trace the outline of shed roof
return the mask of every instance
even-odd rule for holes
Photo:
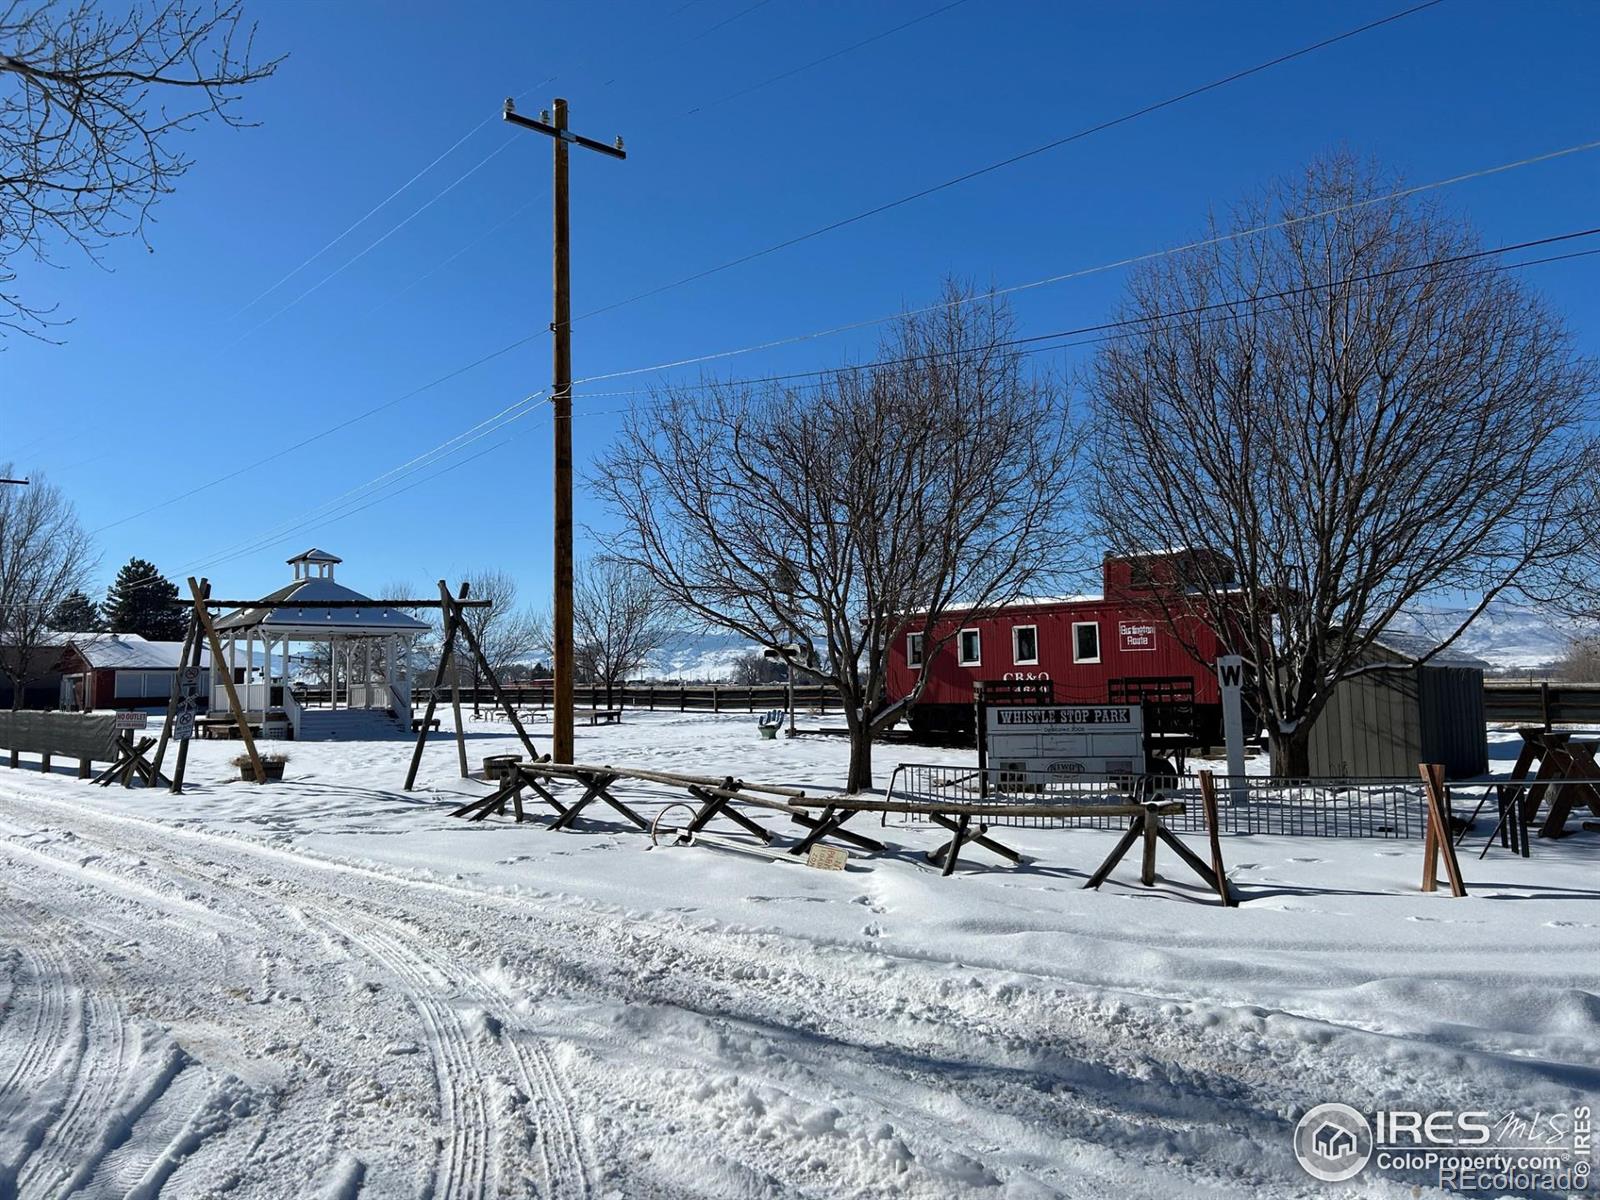
[[[1411,662],[1416,663],[1426,659],[1426,665],[1486,669],[1491,665],[1484,660],[1452,647],[1439,648],[1439,642],[1425,635],[1384,629],[1373,639],[1375,645]]]
[[[68,642],[92,669],[111,669],[176,670],[180,663],[184,643],[177,641],[150,641],[136,634],[101,634],[73,635]],[[209,652],[202,648],[201,666],[209,666]]]

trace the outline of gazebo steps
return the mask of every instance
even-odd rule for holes
[[[298,737],[303,741],[358,741],[395,739],[406,735],[400,721],[386,710],[376,709],[347,709],[331,710],[309,709],[302,712]]]

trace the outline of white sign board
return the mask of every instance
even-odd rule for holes
[[[134,712],[116,712],[114,729],[121,731],[144,730],[148,723],[148,713],[141,711]]]
[[[1141,705],[1054,705],[987,708],[985,721],[986,763],[991,770],[1065,776],[1088,775],[1144,775],[1143,717]]]
[[[1245,773],[1244,725],[1242,711],[1242,690],[1245,674],[1243,657],[1235,655],[1222,655],[1217,658],[1216,665],[1222,702],[1224,733],[1229,773],[1235,781],[1234,788],[1242,788],[1241,781]]]

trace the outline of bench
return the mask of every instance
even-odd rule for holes
[[[589,725],[594,726],[602,724],[621,724],[623,715],[623,710],[619,708],[609,709],[579,709],[575,710],[575,717],[587,717]]]
[[[410,723],[412,732],[420,732],[424,724],[423,718],[413,718]],[[440,718],[436,717],[427,722],[429,729],[436,732],[440,730],[441,726]]]

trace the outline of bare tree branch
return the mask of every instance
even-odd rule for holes
[[[12,288],[21,257],[49,265],[57,245],[74,245],[94,260],[110,239],[144,235],[155,203],[170,192],[192,163],[177,146],[182,136],[207,119],[242,126],[236,107],[240,88],[271,76],[283,59],[255,60],[255,26],[244,24],[242,0],[194,5],[183,0],[109,8],[89,0],[17,0],[0,12],[0,328],[39,336],[60,323],[51,307],[26,298]]]

